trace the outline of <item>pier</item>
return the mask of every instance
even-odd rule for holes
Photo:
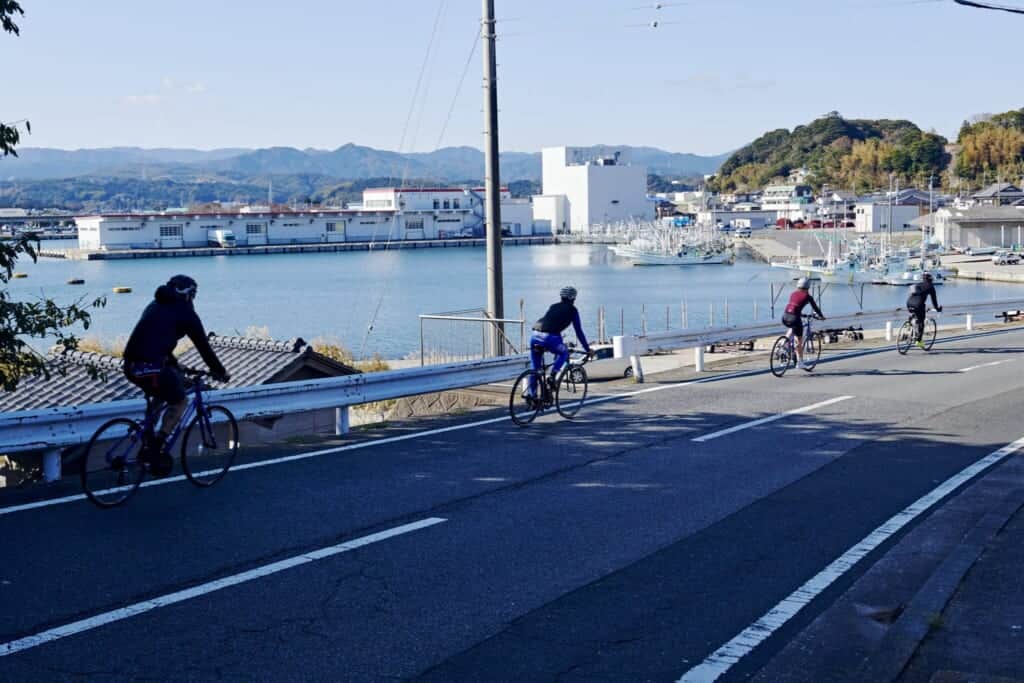
[[[102,251],[74,249],[40,249],[40,255],[44,257],[77,260],[117,260],[217,256],[263,255],[275,254],[316,253],[407,249],[484,247],[485,238],[459,238],[451,239],[376,241],[333,243],[289,244],[254,246],[169,248],[159,249],[133,249]],[[555,244],[557,240],[555,236],[505,237],[503,244],[510,246]]]

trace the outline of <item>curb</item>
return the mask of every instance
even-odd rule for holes
[[[1024,507],[1024,489],[1015,489],[981,519],[936,569],[907,605],[906,609],[852,679],[865,682],[890,681],[897,679],[929,633],[935,620],[942,614],[968,572],[1014,515]]]

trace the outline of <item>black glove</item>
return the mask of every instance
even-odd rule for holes
[[[225,370],[217,372],[211,372],[211,378],[220,383],[225,384],[230,381],[230,374]]]
[[[941,313],[943,309],[941,306],[938,306],[936,310]]]

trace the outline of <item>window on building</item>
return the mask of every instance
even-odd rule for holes
[[[160,225],[160,237],[181,237],[183,234],[183,227],[180,225]]]
[[[413,219],[406,219],[405,225],[407,230],[424,230],[424,220],[421,218],[415,218]]]
[[[339,232],[338,227],[338,223],[334,222],[327,222],[326,225],[326,232],[330,233],[334,233]]]
[[[446,209],[450,209],[450,201],[446,199],[446,200],[443,201],[443,208]]]
[[[440,209],[440,200],[434,198],[433,203],[433,209],[437,210]]]
[[[460,207],[460,200],[456,198],[452,200],[452,208],[455,209],[459,209]]]
[[[251,224],[246,224],[246,234],[261,234],[265,232],[265,224],[259,223],[255,223]]]

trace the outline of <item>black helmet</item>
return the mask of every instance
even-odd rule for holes
[[[575,301],[577,295],[577,291],[575,287],[571,286],[566,286],[560,289],[560,296],[562,299],[566,299],[570,301]]]
[[[175,294],[182,298],[190,301],[194,299],[197,293],[198,287],[197,282],[192,278],[186,275],[179,274],[170,278],[166,284],[166,286],[173,290]]]
[[[931,273],[927,271],[924,271],[922,275],[923,280],[928,281],[933,281],[933,277]]]

